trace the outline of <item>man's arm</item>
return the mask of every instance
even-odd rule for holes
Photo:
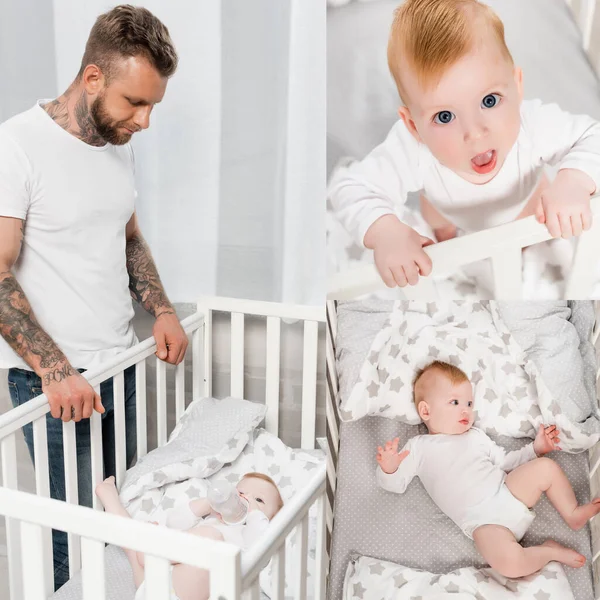
[[[132,295],[144,309],[156,318],[153,333],[157,343],[157,356],[170,364],[179,364],[184,358],[188,343],[187,336],[181,327],[174,309],[167,296],[160,279],[154,260],[137,224],[135,212],[126,226],[126,263],[129,276],[129,287]]]
[[[24,222],[20,219],[0,216],[0,333],[15,352],[35,371],[42,381],[42,386],[49,399],[53,418],[63,416],[63,420],[67,421],[71,419],[71,406],[73,410],[73,416],[75,421],[91,416],[92,406],[95,401],[101,406],[95,392],[71,365],[63,353],[38,323],[23,290],[12,272],[13,267],[20,253],[23,239]],[[71,390],[76,394],[65,394],[64,386],[57,387],[53,384],[60,384],[72,376],[77,380],[77,390]]]
[[[133,296],[147,312],[156,317],[164,313],[176,314],[161,283],[160,278],[149,248],[144,239],[138,226],[135,212],[126,226],[126,247],[127,269],[129,276],[129,287]]]

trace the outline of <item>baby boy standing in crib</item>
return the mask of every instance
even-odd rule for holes
[[[459,526],[465,535],[474,540],[477,549],[491,567],[507,578],[527,576],[541,569],[550,561],[557,561],[574,568],[583,567],[586,557],[549,539],[540,546],[523,548],[519,543],[534,519],[533,507],[544,492],[566,523],[574,530],[580,529],[595,515],[600,512],[600,497],[580,507],[567,477],[556,463],[543,455],[558,448],[559,433],[555,426],[540,427],[534,442],[517,451],[507,452],[495,443],[482,431],[474,427],[472,387],[466,375],[459,368],[436,360],[417,375],[414,385],[415,403],[419,414],[428,429],[428,435],[419,435],[410,440],[398,454],[398,437],[378,449],[377,482],[386,490],[402,494],[414,476],[418,476],[427,492],[443,512]]]
[[[385,141],[360,162],[338,172],[330,187],[330,198],[338,219],[359,244],[374,250],[375,264],[387,286],[413,284],[431,272],[431,262],[423,247],[433,243],[399,220],[408,192],[421,192],[421,212],[440,242],[457,236],[457,227],[466,234],[535,214],[554,237],[578,236],[591,225],[590,199],[600,184],[600,125],[589,117],[566,114],[556,104],[544,105],[539,100],[523,101],[522,71],[516,67],[504,40],[504,26],[492,9],[476,0],[408,0],[396,10],[388,45],[388,63],[404,105],[399,110],[400,120],[394,126]],[[557,165],[560,171],[550,184],[542,175],[543,164]]]
[[[244,475],[237,485],[237,492],[248,504],[247,516],[243,524],[227,524],[214,512],[207,499],[196,499],[170,513],[169,526],[197,536],[233,544],[245,550],[257,541],[265,531],[270,521],[283,506],[283,500],[275,483],[268,475],[252,472]],[[209,579],[207,570],[183,564],[173,564],[172,569],[172,587],[171,600],[207,600],[209,596]],[[120,501],[114,477],[110,477],[96,487],[96,493],[107,512],[130,518],[129,514]],[[136,598],[144,599],[144,553],[124,549],[133,571],[135,584],[137,589]]]

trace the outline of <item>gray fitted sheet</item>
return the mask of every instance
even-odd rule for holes
[[[426,432],[424,426],[412,426],[379,417],[366,417],[358,421],[341,424],[339,457],[328,600],[340,600],[344,576],[350,555],[358,553],[437,573],[443,573],[465,566],[486,566],[473,544],[433,502],[416,477],[403,495],[386,492],[377,486],[375,478],[375,449],[381,442],[398,435],[402,446],[409,437]],[[569,529],[545,497],[535,506],[536,518],[522,541],[524,546],[536,545],[548,539],[553,539],[584,554],[589,561],[581,570],[564,567],[576,600],[589,600],[593,598],[590,533],[589,526],[576,533]],[[555,453],[550,455],[567,473],[579,502],[589,502],[588,453],[572,455],[564,453]],[[497,437],[496,442],[508,449],[518,449],[529,441]]]
[[[416,477],[402,496],[379,489],[375,481],[375,449],[381,442],[398,435],[402,446],[409,437],[426,432],[424,426],[409,426],[398,421],[377,417],[366,417],[358,421],[340,424],[340,441],[328,599],[337,600],[341,597],[343,580],[350,555],[355,552],[435,572],[446,572],[462,566],[485,566],[470,540],[438,509]],[[342,398],[350,393],[373,340],[393,306],[393,302],[374,299],[362,302],[347,302],[338,304],[336,349],[337,367]],[[577,570],[565,568],[576,600],[589,600],[593,598],[590,531],[588,526],[579,532],[571,531],[544,497],[535,508],[536,519],[523,540],[523,545],[535,545],[547,539],[554,539],[579,551],[587,557],[588,563],[584,568]],[[589,466],[587,453],[575,455],[556,453],[552,456],[568,474],[579,502],[589,501]],[[517,449],[529,441],[501,437],[494,440],[508,449]],[[587,334],[589,314],[583,323],[571,321],[581,336]]]

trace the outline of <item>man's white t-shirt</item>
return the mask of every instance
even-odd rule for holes
[[[377,147],[363,160],[338,171],[331,182],[329,196],[337,218],[358,243],[362,245],[365,233],[377,219],[387,214],[396,214],[402,219],[403,207],[410,192],[422,192],[441,214],[466,233],[482,230],[515,220],[525,206],[529,197],[536,187],[544,165],[554,165],[561,169],[578,169],[589,175],[600,190],[600,124],[586,115],[572,115],[562,110],[555,104],[543,104],[538,99],[522,102],[520,132],[501,169],[489,183],[478,185],[467,181],[440,163],[425,145],[415,140],[401,120],[396,123],[383,143]]]
[[[531,442],[518,451],[507,452],[491,440],[483,431],[473,427],[465,433],[456,435],[432,434],[415,436],[409,440],[402,450],[409,450],[408,454],[394,474],[386,474],[378,465],[376,475],[379,485],[388,491],[403,493],[413,478],[418,476],[427,492],[439,508],[461,528],[469,521],[471,510],[497,494],[505,479],[506,473],[527,462],[537,458]]]
[[[134,314],[126,265],[126,245],[125,228],[134,211],[135,194],[133,152],[130,145],[94,147],[78,139],[58,125],[41,107],[42,101],[29,110],[10,119],[0,126],[0,215],[24,220],[24,242],[13,272],[24,292],[40,325],[51,337],[74,367],[90,369],[137,343],[131,321]],[[4,339],[0,337],[0,368],[30,368],[12,349]]]

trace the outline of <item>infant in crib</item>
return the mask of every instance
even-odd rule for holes
[[[553,450],[559,450],[559,432],[555,426],[540,427],[534,441],[518,451],[506,452],[479,429],[473,427],[473,400],[471,383],[461,370],[446,363],[435,361],[422,370],[415,379],[414,394],[417,410],[428,429],[428,435],[415,436],[398,452],[398,437],[377,450],[377,480],[380,486],[389,491],[403,493],[415,475],[419,477],[424,487],[438,507],[462,529],[463,533],[473,540],[478,550],[490,566],[503,575],[510,578],[526,576],[539,570],[552,560],[577,568],[585,564],[584,556],[551,540],[539,546],[523,548],[519,543],[535,517],[531,510],[544,492],[566,523],[574,530],[580,529],[595,515],[600,512],[600,498],[579,506],[569,481],[560,467],[552,460],[542,456]]]
[[[439,242],[455,237],[458,231],[469,233],[535,214],[554,238],[576,236],[591,226],[590,198],[600,183],[600,125],[588,116],[572,116],[555,105],[543,105],[539,100],[523,101],[522,71],[515,65],[505,42],[503,24],[492,9],[477,0],[408,0],[396,10],[388,45],[388,63],[404,105],[399,108],[399,119],[383,143],[360,162],[338,172],[330,186],[330,200],[338,219],[357,242],[374,251],[375,263],[382,279],[390,287],[416,284],[420,275],[429,275],[433,265],[422,248],[434,242],[420,235],[398,218],[409,192],[421,192],[421,212]],[[545,163],[559,168],[556,178],[550,184],[541,173]]]
[[[268,475],[252,472],[244,475],[237,485],[237,492],[248,502],[248,513],[244,524],[225,524],[219,514],[213,512],[208,500],[204,499],[193,500],[183,507],[174,510],[170,516],[169,525],[179,529],[185,529],[188,533],[202,537],[234,544],[245,550],[259,539],[266,529],[270,521],[283,506],[283,500],[275,483]],[[207,570],[177,563],[172,566],[172,579],[171,600],[206,600],[209,596],[209,579]],[[110,477],[96,487],[96,493],[107,512],[130,518],[119,497],[114,477]],[[144,557],[143,553],[125,549],[126,554],[132,568],[137,591],[136,598],[142,600],[144,596]]]

